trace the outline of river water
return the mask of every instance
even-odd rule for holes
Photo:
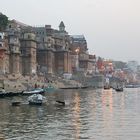
[[[104,89],[90,90],[85,89],[81,90],[59,90],[53,93],[47,93],[46,95],[48,102],[41,106],[34,106],[28,105],[26,96],[22,97],[15,97],[20,99],[24,103],[19,106],[11,106],[11,101],[14,98],[8,98],[0,99],[0,135],[4,136],[6,140],[140,140],[140,89],[126,89],[122,92],[117,92],[113,90],[102,90]],[[58,105],[54,102],[57,100],[61,100],[66,102],[65,106]]]

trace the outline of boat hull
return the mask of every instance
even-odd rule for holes
[[[18,106],[22,103],[19,101],[14,101],[13,103],[12,101],[12,106]]]
[[[27,95],[40,94],[44,94],[46,92],[42,89],[38,90],[34,89],[36,90],[28,91],[24,91],[23,90],[22,95]]]
[[[59,89],[87,89],[89,87],[87,86],[82,86],[80,87],[63,87]]]
[[[123,92],[123,89],[115,89],[115,91],[119,92]]]
[[[44,103],[42,101],[38,101],[34,102],[33,101],[29,101],[29,105],[42,105]]]

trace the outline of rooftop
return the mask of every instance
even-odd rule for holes
[[[14,19],[10,21],[13,22],[21,26],[28,27],[30,25],[25,24]]]

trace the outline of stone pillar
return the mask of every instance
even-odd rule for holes
[[[70,55],[68,51],[64,52],[64,73],[71,73],[71,66],[72,68],[71,63],[71,59]]]
[[[20,64],[20,59],[19,54],[18,54],[14,53],[16,54],[11,54],[10,57],[10,73],[17,74],[19,74],[20,70],[19,68]]]
[[[27,75],[36,74],[36,66],[37,68],[36,62],[37,64],[36,57],[36,52],[37,44],[35,36],[35,34],[31,32],[26,32],[20,40],[21,48],[22,55],[21,59],[22,65],[22,73],[23,75]]]
[[[71,56],[69,52],[68,53],[68,73],[72,73],[72,67],[71,60]]]
[[[64,54],[64,73],[67,73],[68,71],[68,56],[67,52],[64,52],[63,56]]]
[[[47,65],[48,71],[47,69],[48,73],[53,73],[53,64],[54,66],[53,59],[53,53],[50,51],[48,51],[47,56],[48,57],[47,61]]]
[[[5,52],[2,50],[0,50],[0,74],[5,74]]]

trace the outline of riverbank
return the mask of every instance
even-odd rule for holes
[[[75,74],[72,75],[71,79],[66,79],[63,77],[58,76],[54,75],[47,75],[46,79],[43,75],[37,76],[38,75],[28,76],[16,75],[12,75],[0,76],[0,85],[1,89],[3,86],[4,88],[7,92],[18,92],[29,89],[30,88],[37,88],[35,87],[41,88],[45,88],[49,86],[51,86],[55,88],[55,89],[64,88],[69,88],[75,87],[73,88],[80,87],[86,87],[99,88],[103,88],[104,77],[103,75],[85,76],[81,74],[77,73],[78,74],[73,75]]]
[[[1,83],[0,84],[1,86],[0,87],[5,89],[8,92],[19,92],[25,90],[29,88],[40,87],[40,88],[43,87],[53,86],[56,89],[68,87],[82,86],[82,84],[80,82],[73,80],[64,79],[60,77],[49,77],[46,81],[43,76],[26,76],[24,77],[20,75],[9,75],[4,77],[4,76],[0,78]]]

